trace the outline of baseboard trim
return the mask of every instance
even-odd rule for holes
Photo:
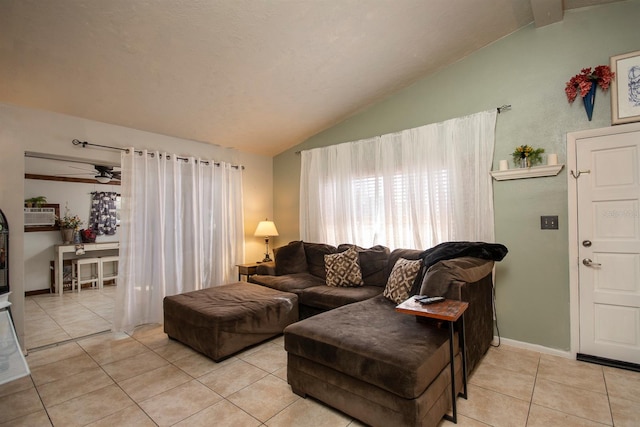
[[[39,290],[25,291],[25,297],[37,295],[46,294],[52,293],[50,289],[41,289]]]
[[[577,353],[577,360],[601,365],[611,367],[622,369],[631,370],[631,371],[640,372],[640,364],[638,364],[594,356],[580,353]]]
[[[551,348],[539,345],[510,339],[501,337],[500,340],[501,343],[512,347],[528,350],[550,355],[571,359],[574,359],[574,355],[569,351],[565,351]],[[497,336],[494,336],[494,340],[492,344],[497,345],[499,341]]]

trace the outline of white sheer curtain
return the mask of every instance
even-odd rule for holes
[[[142,155],[130,148],[122,157],[122,194],[120,259],[114,327],[119,331],[131,331],[137,325],[148,323],[161,323],[163,319],[163,297],[231,282],[235,277],[235,265],[241,263],[244,254],[242,188],[242,169],[223,162],[203,161],[193,158],[181,159],[172,154],[142,151]]]
[[[366,247],[381,244],[394,248],[426,249],[444,241],[461,240],[493,242],[494,238],[493,196],[490,172],[493,156],[495,133],[496,110],[494,110],[363,140],[303,151],[302,156],[300,198],[300,232],[302,240],[332,244],[353,243]]]

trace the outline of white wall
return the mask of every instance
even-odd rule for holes
[[[24,344],[24,293],[26,289],[25,280],[25,240],[23,210],[25,194],[25,168],[24,155],[26,151],[66,156],[113,163],[120,161],[118,151],[84,148],[72,145],[71,141],[75,139],[119,147],[132,146],[206,158],[244,165],[243,188],[245,211],[237,213],[244,216],[245,234],[245,260],[250,261],[262,258],[263,241],[252,236],[257,224],[265,216],[272,217],[272,158],[251,154],[188,140],[131,129],[64,115],[14,106],[0,103],[0,207],[7,217],[10,227],[10,278],[12,310],[19,340]]]

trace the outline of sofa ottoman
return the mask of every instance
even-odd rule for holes
[[[417,322],[416,317],[396,312],[395,304],[381,296],[350,304],[293,324],[285,329],[285,348],[288,353],[287,378],[294,392],[302,396],[310,395],[372,426],[436,426],[451,405],[451,390],[449,337],[447,328],[439,328],[435,322]],[[456,391],[460,391],[462,386],[462,365],[456,336],[454,347],[455,351]]]
[[[231,284],[165,297],[163,302],[164,314],[164,331],[171,338],[179,341],[217,361],[221,360],[247,347],[259,343],[283,332],[284,328],[298,320],[298,302],[297,295],[243,282]]]

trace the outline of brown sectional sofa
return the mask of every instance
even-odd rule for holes
[[[485,243],[449,242],[426,251],[397,249],[392,252],[380,245],[369,249],[356,248],[365,286],[344,288],[327,286],[323,256],[344,251],[352,245],[334,246],[297,241],[275,250],[275,263],[258,266],[258,274],[250,277],[251,282],[297,295],[301,320],[285,328],[285,348],[288,353],[288,381],[294,392],[303,396],[309,395],[371,425],[431,426],[437,424],[451,405],[450,359],[447,328],[434,321],[419,319],[395,311],[395,304],[382,295],[393,267],[398,259],[423,260],[424,266],[412,286],[412,293],[450,298],[470,302],[465,317],[467,368],[470,373],[488,349],[493,337],[492,269],[494,260],[501,260],[507,253],[505,246]],[[455,349],[456,391],[462,390],[461,359],[456,335]]]

